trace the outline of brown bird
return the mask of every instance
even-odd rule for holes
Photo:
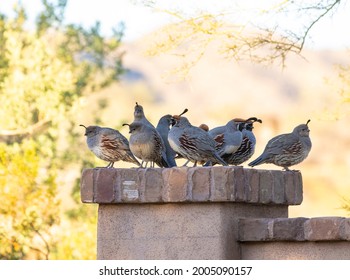
[[[122,161],[133,163],[139,166],[141,165],[134,156],[130,150],[128,140],[118,131],[114,129],[105,127],[93,126],[89,126],[79,125],[85,128],[85,134],[88,147],[97,157],[110,163],[105,167],[109,168],[113,167],[114,163],[121,160]]]

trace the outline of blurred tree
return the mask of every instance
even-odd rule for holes
[[[239,61],[246,60],[257,63],[264,64],[278,63],[284,66],[287,56],[292,53],[300,55],[311,29],[324,17],[333,13],[343,0],[323,0],[301,1],[290,0],[262,1],[231,1],[224,10],[209,13],[206,9],[197,9],[192,14],[181,10],[181,6],[174,2],[172,3],[167,2],[170,7],[158,0],[140,0],[141,3],[159,12],[163,12],[174,16],[175,23],[168,25],[158,32],[154,44],[149,50],[149,55],[156,55],[162,53],[170,53],[183,59],[184,63],[175,71],[183,72],[186,77],[188,72],[201,58],[211,45],[227,58]],[[214,2],[210,9],[215,10]]]
[[[58,170],[64,167],[68,160],[75,159],[78,164],[82,164],[75,139],[77,135],[70,132],[76,124],[73,117],[81,99],[85,96],[116,81],[123,71],[122,62],[122,54],[117,51],[123,34],[123,26],[119,24],[111,38],[105,38],[100,34],[100,23],[87,30],[77,25],[65,25],[63,19],[67,0],[59,0],[54,3],[47,0],[42,0],[43,10],[37,18],[35,31],[26,30],[25,25],[27,20],[24,8],[19,4],[14,7],[15,14],[14,18],[7,18],[4,14],[0,14],[0,164],[0,242],[0,259],[94,258],[92,252],[69,254],[66,246],[75,247],[74,242],[86,249],[84,239],[89,220],[96,226],[96,208],[87,209],[83,207],[79,210],[82,217],[89,216],[84,227],[80,228],[80,234],[69,236],[60,230],[60,202],[57,198],[56,179]],[[66,133],[67,149],[63,150],[59,148],[58,143],[63,126]],[[63,244],[67,253],[63,253],[58,244]],[[73,240],[64,241],[65,236]]]

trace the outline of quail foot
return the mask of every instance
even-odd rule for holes
[[[133,163],[139,166],[141,165],[134,156],[130,150],[129,145],[127,138],[123,136],[120,132],[114,129],[105,127],[95,126],[89,126],[79,125],[85,128],[85,134],[88,147],[97,157],[110,163],[105,167],[113,167],[114,163],[118,161],[123,161]]]
[[[215,149],[215,141],[211,138],[207,132],[202,129],[198,127],[192,126],[188,119],[180,116],[173,116],[173,118],[176,122],[174,126],[170,130],[168,138],[170,145],[174,151],[178,153],[186,159],[187,159],[193,162],[195,167],[198,162],[217,161],[223,165],[228,165],[219,155]]]
[[[122,124],[129,126],[130,140],[130,149],[134,155],[146,163],[146,168],[149,161],[151,164],[156,163],[160,167],[169,167],[169,163],[167,161],[165,152],[165,148],[160,136],[156,130],[156,129],[139,121],[137,121],[130,124]]]
[[[248,164],[253,167],[265,163],[271,163],[282,167],[286,170],[289,170],[289,167],[297,164],[301,162],[306,159],[311,149],[312,145],[309,135],[310,131],[308,125],[310,121],[309,119],[306,124],[301,124],[294,128],[294,130],[290,133],[279,135],[269,140],[262,154],[258,158]]]

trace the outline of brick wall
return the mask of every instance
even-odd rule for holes
[[[301,218],[288,218],[288,205],[299,205],[302,201],[302,177],[300,172],[273,171],[238,167],[181,167],[164,169],[156,168],[142,169],[138,168],[124,169],[105,168],[87,169],[83,171],[81,183],[81,198],[83,203],[99,203],[97,253],[98,259],[350,259],[350,219],[339,217]]]
[[[81,187],[81,198],[83,203],[154,203],[177,202],[239,202],[259,204],[298,205],[302,202],[302,178],[300,172],[287,172],[253,169],[245,169],[241,167],[231,167],[215,166],[211,167],[154,168],[142,169],[137,168],[129,169],[109,169],[105,168],[87,169],[83,171]]]

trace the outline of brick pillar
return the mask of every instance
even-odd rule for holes
[[[350,218],[338,217],[322,217],[308,218],[301,217],[297,218],[262,218],[258,219],[254,218],[248,218],[240,219],[239,224],[239,232],[238,239],[241,244],[242,259],[255,259],[260,260],[264,259],[271,260],[291,259],[314,260],[335,260],[350,259]]]
[[[288,218],[288,205],[299,205],[302,201],[302,178],[300,172],[292,172],[251,169],[245,169],[241,167],[230,167],[216,166],[214,167],[182,167],[162,169],[158,168],[141,169],[137,168],[127,169],[113,169],[100,168],[84,170],[82,175],[81,192],[82,203],[99,203],[98,220],[97,259],[241,259],[240,245],[238,241],[238,224],[240,218]]]

